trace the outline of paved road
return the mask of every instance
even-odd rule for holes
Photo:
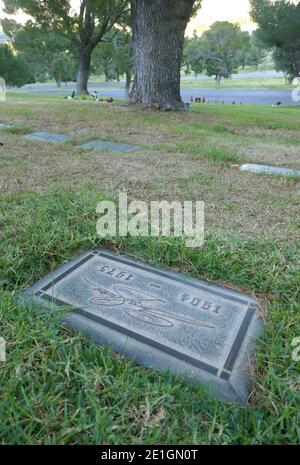
[[[255,104],[274,105],[279,102],[285,105],[294,106],[299,105],[299,103],[293,101],[292,99],[290,90],[280,90],[258,89],[208,89],[190,90],[184,89],[182,92],[183,101],[189,101],[190,97],[204,97],[211,102],[221,102],[230,103]]]
[[[195,97],[204,97],[211,102],[216,102],[214,101],[229,103],[235,102],[245,104],[255,104],[274,105],[278,102],[282,102],[282,104],[292,106],[299,106],[300,102],[293,102],[290,90],[249,89],[233,89],[182,89],[182,97],[184,101],[190,101],[191,96]],[[47,94],[60,95],[71,95],[73,89],[71,87],[58,89],[54,86],[48,85],[46,86],[35,86],[19,89],[10,89],[7,91],[29,94],[39,94],[43,95]],[[121,88],[111,87],[100,85],[96,83],[90,85],[90,90],[97,90],[99,94],[104,97],[110,96],[114,98],[126,98],[125,90]]]
[[[275,90],[271,89],[242,88],[212,89],[194,89],[184,88],[182,91],[182,97],[184,101],[190,101],[191,97],[204,97],[211,102],[215,101],[229,103],[235,102],[245,104],[256,104],[275,105],[278,101],[285,105],[299,106],[300,102],[293,102],[291,95],[291,91],[287,89],[279,89]],[[19,89],[12,88],[7,91],[30,94],[44,94],[71,95],[75,85],[71,82],[67,87],[57,88],[55,84],[44,84],[38,83],[25,86]],[[98,93],[104,97],[110,96],[114,98],[126,98],[126,93],[124,87],[124,81],[119,82],[107,83],[102,82],[90,83],[89,90],[98,90]],[[249,73],[241,73],[233,76],[232,79],[257,78],[279,77],[283,75],[274,71],[258,71]],[[205,76],[194,78],[189,76],[181,78],[183,81],[190,80],[205,80],[210,79]]]

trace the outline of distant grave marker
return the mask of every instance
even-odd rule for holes
[[[44,132],[35,132],[30,134],[26,134],[24,137],[28,140],[38,141],[43,142],[49,142],[59,144],[70,141],[72,138],[69,136],[59,134]]]
[[[246,402],[249,394],[247,366],[250,348],[254,337],[259,334],[262,324],[255,310],[257,302],[249,296],[221,287],[210,285],[205,282],[187,277],[178,273],[154,268],[124,256],[119,256],[107,250],[95,250],[87,253],[65,264],[25,291],[22,300],[27,303],[34,301],[40,304],[45,311],[67,307],[70,311],[64,315],[64,323],[75,330],[82,331],[93,340],[127,356],[140,364],[162,371],[168,370],[198,383],[210,386],[214,395],[226,401]]]
[[[82,148],[88,150],[97,149],[101,150],[105,150],[116,151],[125,153],[140,150],[142,149],[139,147],[124,143],[116,143],[107,141],[97,140],[93,140],[89,142],[81,145],[79,146]]]
[[[300,176],[300,170],[296,170],[285,168],[276,167],[263,165],[253,164],[245,164],[240,167],[240,171],[245,171],[254,173],[269,174],[279,175],[286,176]]]
[[[6,100],[6,84],[4,78],[0,77],[0,102],[5,102]]]

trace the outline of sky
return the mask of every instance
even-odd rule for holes
[[[202,8],[188,26],[187,31],[187,35],[192,36],[194,29],[200,34],[216,21],[220,21],[224,20],[239,23],[243,30],[251,31],[255,29],[255,25],[251,21],[249,15],[249,0],[202,0]],[[0,18],[4,16],[2,10],[3,2],[0,0]],[[16,20],[22,22],[25,18],[21,15],[17,15]],[[71,0],[75,8],[81,0]]]
[[[216,21],[228,21],[240,24],[243,30],[252,31],[255,29],[255,25],[251,21],[249,13],[250,5],[249,0],[202,0],[202,6],[197,15],[189,24],[187,30],[187,35],[191,35],[195,29],[199,33],[200,33],[207,29]]]
[[[4,17],[8,15],[4,15],[3,13],[3,10],[4,6],[2,1],[0,0],[0,20],[4,18]],[[22,14],[18,14],[15,18],[18,22],[24,22],[24,16]],[[0,23],[0,31],[2,30],[1,25]]]

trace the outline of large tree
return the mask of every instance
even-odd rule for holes
[[[128,0],[80,0],[79,11],[74,11],[71,0],[4,0],[7,14],[15,14],[19,9],[34,19],[35,24],[46,30],[54,31],[70,41],[71,46],[76,48],[78,55],[77,88],[77,93],[88,93],[87,85],[90,71],[92,52],[99,43],[107,40],[107,34],[116,24],[120,22],[128,7]]]
[[[187,49],[188,60],[193,71],[197,74],[203,70],[209,76],[215,76],[216,84],[220,85],[222,78],[229,78],[234,73],[238,71],[239,66],[243,65],[247,51],[250,49],[250,38],[248,33],[241,31],[240,27],[229,22],[215,22],[208,31],[207,31],[200,37],[195,37],[191,40]]]
[[[275,1],[267,0],[251,0],[251,15],[254,20],[259,26],[257,33],[258,37],[265,45],[274,48],[274,59],[276,64],[276,68],[285,72],[291,82],[296,77],[300,76],[300,2],[285,0],[279,0]]]
[[[131,9],[133,40],[133,46],[135,57],[135,76],[132,90],[130,94],[130,102],[135,103],[140,103],[167,110],[184,108],[180,93],[180,74],[185,30],[188,22],[195,10],[200,4],[200,0],[131,0]]]

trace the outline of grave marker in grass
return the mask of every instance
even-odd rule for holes
[[[88,142],[79,146],[82,148],[88,150],[104,150],[115,151],[125,153],[140,150],[142,149],[140,147],[124,143],[116,143],[108,141],[98,140],[93,140],[89,142]]]
[[[24,137],[28,140],[36,141],[41,142],[49,142],[53,143],[58,144],[64,143],[70,141],[72,138],[69,136],[59,134],[44,132],[33,132],[35,133],[26,134]]]
[[[82,331],[93,340],[129,357],[137,363],[162,371],[169,371],[200,384],[208,385],[214,395],[223,400],[228,401],[246,402],[249,394],[248,364],[249,354],[255,338],[259,333],[262,325],[256,311],[257,301],[247,295],[190,278],[178,273],[154,268],[125,256],[120,256],[107,250],[93,250],[63,265],[23,293],[23,301],[29,303],[33,301],[39,304],[45,311],[66,309],[63,320],[66,325],[77,331]]]

